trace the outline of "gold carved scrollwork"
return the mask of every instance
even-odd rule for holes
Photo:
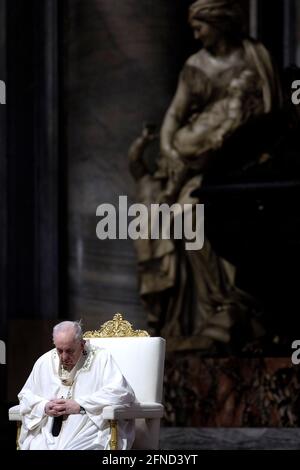
[[[127,321],[123,319],[122,314],[116,313],[112,320],[106,322],[101,326],[99,330],[90,331],[84,332],[84,338],[94,338],[117,337],[142,337],[151,336],[144,330],[134,330],[131,324]]]

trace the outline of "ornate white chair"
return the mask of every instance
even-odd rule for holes
[[[140,330],[134,330],[129,322],[123,319],[121,314],[116,314],[112,320],[103,324],[99,330],[86,332],[83,337],[92,343],[108,349],[114,358],[123,374],[134,390],[136,395],[137,403],[130,406],[117,405],[107,406],[103,409],[103,416],[110,422],[111,432],[110,449],[117,450],[118,419],[134,419],[136,424],[136,436],[133,449],[158,449],[159,441],[160,420],[165,412],[162,403],[162,397],[165,350],[165,339],[158,337],[150,337],[146,331]],[[9,421],[17,421],[19,430],[21,418],[19,411],[19,405],[9,408]]]

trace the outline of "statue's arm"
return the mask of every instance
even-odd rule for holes
[[[191,101],[190,93],[187,84],[183,80],[181,76],[180,78],[176,92],[170,106],[167,111],[162,125],[160,137],[161,155],[168,158],[174,158],[178,157],[178,153],[174,146],[174,140],[176,133],[182,125],[189,109]]]
[[[145,149],[146,149],[147,145],[157,137],[150,125],[145,125],[143,129],[142,133],[139,137],[134,140],[130,147],[128,152],[130,172],[135,179],[138,180],[148,173],[148,169],[144,162],[142,157]]]

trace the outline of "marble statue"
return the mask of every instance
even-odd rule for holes
[[[187,60],[180,73],[177,90],[164,118],[160,133],[160,152],[155,173],[150,173],[143,158],[144,150],[155,138],[153,129],[145,127],[141,136],[135,140],[129,151],[130,167],[137,184],[138,201],[149,205],[153,203],[201,203],[196,195],[207,172],[212,171],[219,159],[226,158],[222,153],[223,147],[238,131],[257,119],[269,115],[280,106],[280,88],[269,54],[262,44],[247,37],[244,32],[243,16],[239,1],[221,0],[198,0],[189,7],[189,23],[196,39],[201,41],[201,48]],[[258,317],[259,307],[250,295],[237,287],[235,278],[236,268],[230,263],[216,254],[210,242],[206,237],[204,247],[197,251],[186,251],[181,240],[136,240],[140,294],[154,332],[167,338],[169,348],[174,350],[199,349],[206,351],[218,350],[218,345],[230,345],[233,340],[232,331],[242,325],[248,340],[258,338],[265,333]]]

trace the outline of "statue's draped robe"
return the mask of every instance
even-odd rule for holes
[[[184,247],[185,240],[137,240],[136,245],[139,264],[139,281],[140,293],[149,315],[149,322],[154,326],[154,330],[167,338],[169,349],[209,348],[215,340],[229,344],[231,327],[240,321],[244,326],[248,323],[248,332],[250,339],[262,335],[263,330],[255,317],[257,306],[253,299],[245,292],[237,288],[235,280],[235,267],[217,255],[206,237],[203,249],[196,251],[186,251]],[[206,51],[202,50],[188,60],[181,74],[179,86],[196,87],[189,92],[201,94],[199,98],[202,109],[178,133],[186,131],[198,139],[199,152],[186,160],[187,171],[181,189],[172,203],[202,203],[192,193],[201,187],[203,179],[201,148],[213,152],[236,130],[254,117],[269,113],[280,104],[280,94],[279,85],[268,53],[262,44],[246,39],[243,42],[244,56],[244,64],[239,63],[237,68],[231,67],[217,83],[211,82],[209,76],[205,76],[205,67],[201,68],[197,66],[197,60],[205,58]],[[244,91],[245,105],[227,127],[223,124],[225,130],[220,140],[220,126],[215,126],[216,100],[226,100],[226,93],[232,80],[244,70],[248,70],[252,73],[251,89]],[[167,183],[161,177],[161,169],[155,176],[145,175],[138,181],[138,200],[150,207],[150,203],[158,203]],[[207,126],[201,137],[196,129],[202,126]]]

